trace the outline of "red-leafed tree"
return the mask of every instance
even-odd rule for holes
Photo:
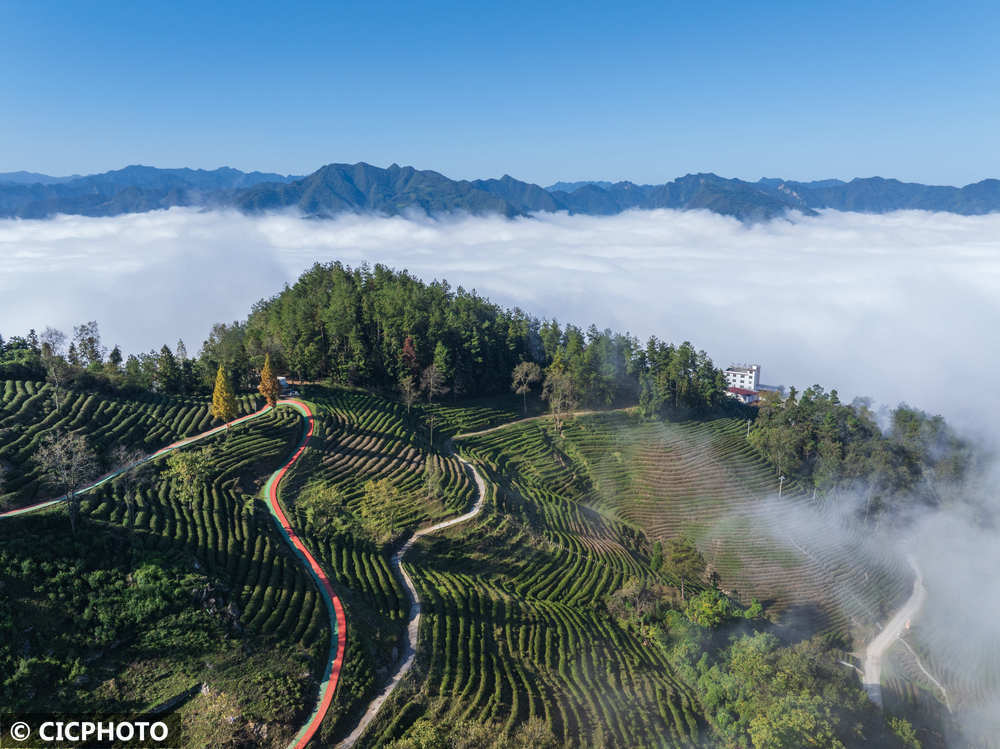
[[[404,341],[401,354],[401,362],[404,369],[404,374],[411,374],[416,376],[419,370],[419,365],[412,338],[408,335]]]

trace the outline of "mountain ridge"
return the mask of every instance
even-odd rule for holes
[[[305,176],[242,171],[225,166],[212,170],[184,168],[164,169],[136,164],[99,174],[57,177],[31,172],[0,173],[0,218],[45,218],[58,214],[109,216],[182,206],[206,208],[232,208],[248,213],[295,209],[310,217],[324,218],[347,212],[398,215],[414,211],[433,215],[461,212],[477,215],[527,216],[534,213],[564,211],[571,214],[612,215],[629,210],[706,210],[748,222],[765,221],[795,212],[811,216],[824,209],[873,213],[910,209],[980,215],[1000,211],[1000,179],[987,179],[961,187],[922,184],[878,177],[800,181],[766,178],[753,182],[706,173],[687,174],[662,184],[597,181],[557,182],[546,188],[505,175],[496,179],[454,180],[438,172],[393,164],[385,169],[361,161],[355,164],[330,163]]]

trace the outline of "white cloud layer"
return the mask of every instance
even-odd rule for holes
[[[83,320],[98,319],[108,344],[119,343],[128,351],[145,350],[183,338],[194,352],[214,322],[244,318],[253,301],[274,293],[315,261],[380,262],[411,271],[423,279],[441,278],[541,316],[696,343],[722,365],[736,360],[760,362],[766,383],[838,387],[844,396],[867,395],[890,405],[902,400],[954,417],[975,419],[1000,370],[994,327],[1000,320],[1000,215],[973,217],[915,212],[874,215],[835,213],[750,226],[706,212],[632,212],[610,217],[547,215],[526,219],[458,217],[441,220],[347,216],[327,221],[304,220],[292,215],[253,216],[176,209],[111,218],[61,217],[45,221],[0,221],[0,333],[8,335],[50,325],[67,329]]]

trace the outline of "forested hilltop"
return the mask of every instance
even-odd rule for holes
[[[818,385],[782,396],[766,392],[760,407],[745,407],[727,396],[724,374],[707,354],[686,341],[674,345],[652,337],[644,344],[629,334],[542,320],[519,309],[506,309],[445,280],[426,283],[406,272],[379,265],[354,268],[336,262],[315,265],[276,295],[256,303],[245,321],[215,324],[196,357],[189,356],[184,343],[126,357],[117,345],[108,352],[95,321],[76,326],[71,337],[52,328],[0,340],[0,379],[46,379],[55,387],[114,392],[190,395],[211,393],[221,367],[238,391],[253,391],[268,355],[275,369],[296,380],[360,387],[403,400],[409,407],[418,401],[493,396],[514,390],[523,397],[538,392],[554,413],[637,405],[645,416],[666,415],[673,419],[725,415],[756,419],[750,442],[781,472],[823,491],[862,486],[876,508],[893,496],[935,501],[934,482],[960,480],[970,459],[969,449],[942,420],[903,405],[888,414],[888,428],[883,428],[865,399],[844,405],[836,393]]]
[[[95,321],[78,326],[70,338],[54,330],[14,337],[4,344],[0,377],[24,379],[54,377],[87,386],[150,390],[167,393],[209,392],[221,363],[239,389],[255,388],[265,356],[269,353],[276,368],[297,380],[323,381],[393,392],[410,376],[416,381],[433,365],[442,386],[454,397],[490,395],[510,391],[511,371],[521,362],[534,362],[553,376],[559,374],[573,407],[596,407],[643,402],[699,412],[728,405],[723,377],[706,353],[685,342],[676,346],[651,338],[644,347],[630,335],[539,320],[518,309],[508,310],[460,287],[454,289],[445,281],[425,283],[406,273],[381,266],[350,268],[338,263],[314,266],[279,294],[255,304],[246,321],[214,325],[197,358],[189,358],[184,343],[125,358],[117,345],[108,354]]]

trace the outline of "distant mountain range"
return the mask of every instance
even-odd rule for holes
[[[722,178],[714,174],[689,174],[659,185],[641,185],[630,182],[558,182],[546,188],[512,178],[455,181],[437,172],[393,165],[385,169],[360,163],[328,165],[305,177],[257,172],[246,173],[226,167],[209,171],[131,166],[97,175],[57,177],[27,172],[0,173],[0,218],[45,218],[59,213],[95,216],[107,216],[181,206],[237,209],[248,213],[295,208],[310,217],[327,217],[346,212],[395,215],[414,210],[434,215],[452,212],[522,216],[538,212],[565,211],[578,214],[609,215],[632,209],[703,209],[749,221],[767,220],[794,211],[813,216],[820,209],[881,213],[907,208],[975,215],[1000,211],[1000,180],[989,179],[962,187],[932,186],[876,177],[859,179],[798,182],[766,177],[756,182]]]

